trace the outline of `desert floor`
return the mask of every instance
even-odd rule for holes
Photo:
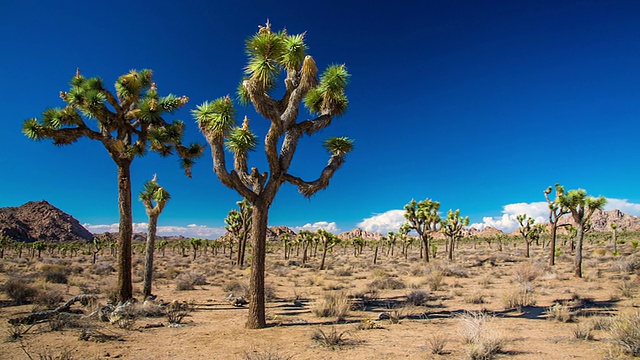
[[[227,299],[228,295],[243,296],[248,286],[249,269],[234,267],[226,254],[200,254],[195,259],[167,249],[166,256],[156,253],[155,301],[130,305],[127,316],[111,324],[88,315],[108,302],[115,285],[114,258],[105,253],[93,265],[90,254],[69,258],[43,253],[42,258],[16,258],[10,251],[0,262],[0,284],[13,281],[36,290],[29,304],[19,305],[4,292],[0,296],[0,318],[4,319],[0,359],[451,359],[513,358],[518,359],[608,359],[628,357],[614,341],[620,337],[612,323],[626,314],[635,314],[635,326],[640,327],[636,309],[640,260],[630,244],[619,244],[620,254],[612,255],[605,245],[588,245],[584,250],[584,278],[573,277],[573,256],[568,253],[559,256],[555,267],[548,266],[547,250],[534,246],[531,258],[524,258],[524,245],[508,246],[502,252],[485,244],[461,244],[452,263],[443,259],[444,253],[427,263],[420,259],[418,249],[411,250],[406,259],[396,247],[393,255],[381,250],[376,266],[372,264],[373,253],[369,248],[356,258],[351,248],[336,247],[327,257],[327,270],[318,270],[320,253],[303,267],[295,251],[285,260],[282,250],[274,246],[267,260],[268,328],[257,330],[244,329],[248,309],[231,305]],[[75,304],[70,309],[81,310],[81,314],[60,316],[29,326],[11,326],[6,320],[55,306],[81,293],[93,294],[98,300],[87,305]],[[169,326],[166,304],[174,300],[188,304],[189,311],[179,324]],[[143,254],[134,254],[134,287],[137,297],[142,286]]]

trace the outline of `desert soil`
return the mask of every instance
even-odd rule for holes
[[[234,307],[227,299],[228,295],[242,296],[248,285],[249,269],[234,267],[225,254],[201,254],[195,259],[168,250],[165,257],[157,253],[154,292],[158,297],[153,304],[134,304],[138,307],[163,305],[174,300],[189,303],[193,310],[176,326],[170,326],[166,316],[148,317],[140,315],[129,321],[112,324],[86,316],[105,303],[113,292],[116,275],[110,268],[115,259],[106,253],[93,265],[89,254],[71,258],[43,253],[43,258],[20,259],[10,254],[0,261],[0,285],[11,278],[19,278],[48,296],[58,296],[65,301],[77,294],[93,292],[98,302],[85,306],[77,304],[71,307],[84,313],[60,325],[46,320],[29,328],[16,340],[9,336],[16,331],[5,321],[46,307],[42,303],[17,305],[4,293],[0,295],[0,314],[6,331],[0,347],[0,359],[425,359],[470,359],[472,326],[482,319],[478,343],[494,341],[500,345],[493,358],[526,359],[593,359],[624,358],[606,326],[599,326],[619,314],[634,312],[638,304],[635,295],[638,283],[635,265],[639,263],[635,250],[628,244],[619,245],[620,254],[615,256],[593,244],[584,249],[584,278],[574,278],[571,254],[560,255],[554,267],[548,266],[547,250],[534,247],[531,258],[525,258],[523,246],[507,248],[501,252],[487,245],[461,244],[452,263],[438,257],[427,264],[420,258],[418,249],[411,250],[406,259],[396,248],[394,256],[381,251],[377,265],[372,264],[372,252],[369,248],[356,258],[350,249],[336,248],[327,258],[328,270],[318,270],[319,254],[303,267],[295,252],[286,260],[275,245],[267,260],[268,328],[257,330],[245,329],[247,307]],[[348,312],[341,320],[336,316],[318,317],[322,301],[328,294],[348,303]],[[70,269],[66,284],[45,281],[43,270]],[[134,254],[134,289],[140,291],[143,265],[142,254]],[[313,337],[338,335],[344,342],[331,347]],[[177,290],[183,281],[195,283],[193,290]],[[579,339],[575,332],[586,329],[592,339]],[[549,310],[555,304],[556,320]],[[434,351],[440,343],[442,351]]]

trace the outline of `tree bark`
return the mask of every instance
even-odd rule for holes
[[[158,216],[149,216],[149,221],[147,238],[145,254],[145,271],[143,281],[143,297],[146,298],[150,296],[152,290],[153,268],[154,256],[155,244],[157,225]]]
[[[574,261],[575,269],[575,276],[581,278],[582,276],[582,271],[581,267],[582,263],[582,254],[583,242],[584,230],[582,225],[578,224],[577,229],[577,241],[575,255],[575,263]]]
[[[421,255],[422,253],[422,248],[424,248],[424,258],[426,263],[429,263],[430,261],[429,248],[429,237],[427,234],[423,233],[424,234],[420,234],[421,236],[423,246],[421,248]]]
[[[125,302],[133,297],[131,270],[132,260],[131,262],[132,251],[131,247],[132,233],[132,204],[130,168],[130,161],[121,161],[117,163],[118,169],[118,199],[120,218],[119,224],[118,255],[118,280],[117,284],[118,294],[118,301]]]
[[[454,242],[455,237],[451,237],[449,243],[448,255],[448,259],[451,261],[453,260]]]
[[[253,203],[254,207],[252,226],[252,251],[250,281],[250,285],[249,292],[250,298],[246,328],[253,329],[266,328],[265,305],[265,296],[264,292],[265,278],[266,237],[268,220],[268,204],[258,203]]]
[[[550,227],[551,225],[551,229],[550,255],[549,265],[554,266],[555,264],[555,251],[556,243],[557,231],[557,227],[555,223],[551,222]]]

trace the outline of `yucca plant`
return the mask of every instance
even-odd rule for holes
[[[54,145],[69,145],[84,137],[101,142],[117,166],[118,172],[118,201],[120,214],[118,250],[118,297],[121,302],[132,298],[131,257],[132,222],[131,165],[135,158],[143,155],[149,150],[156,152],[165,157],[176,152],[187,176],[191,176],[191,168],[195,159],[202,155],[203,146],[195,143],[188,146],[181,144],[185,125],[180,121],[167,122],[164,118],[166,114],[172,114],[188,102],[188,97],[171,95],[161,97],[153,80],[152,71],[147,69],[139,71],[133,70],[119,77],[115,84],[115,94],[106,89],[101,78],[96,77],[86,78],[78,70],[70,82],[70,90],[59,95],[66,104],[63,108],[50,108],[44,111],[40,120],[34,118],[24,121],[22,131],[27,137],[34,140],[52,139]]]
[[[258,147],[258,138],[249,127],[249,120],[245,117],[241,126],[236,125],[236,110],[230,95],[199,105],[192,113],[211,148],[215,174],[224,185],[234,189],[253,206],[252,235],[252,259],[250,281],[250,298],[247,328],[261,328],[266,327],[264,283],[267,221],[269,208],[282,184],[289,183],[297,187],[300,193],[308,198],[328,186],[333,175],[343,164],[348,153],[353,150],[353,140],[347,137],[332,138],[325,141],[324,146],[330,153],[329,160],[316,180],[307,181],[288,172],[300,139],[305,135],[312,135],[329,126],[335,118],[345,114],[348,104],[345,92],[350,76],[344,65],[330,65],[319,79],[315,59],[306,53],[305,34],[289,35],[286,31],[274,32],[269,22],[245,42],[248,61],[238,89],[238,101],[244,105],[252,104],[257,113],[268,121],[269,128],[264,138],[264,147],[269,171],[262,171],[248,166],[248,154]],[[279,79],[284,81],[284,90],[281,99],[273,98]],[[298,122],[299,113],[303,104],[312,118]],[[225,149],[233,156],[233,170],[227,169]]]

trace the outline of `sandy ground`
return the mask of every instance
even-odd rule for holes
[[[603,359],[624,357],[610,341],[610,331],[592,325],[621,313],[636,311],[637,274],[629,263],[637,260],[633,249],[623,247],[622,256],[596,255],[593,246],[585,250],[585,275],[581,280],[572,276],[572,258],[562,255],[554,268],[548,267],[541,249],[534,249],[532,259],[524,258],[519,248],[499,252],[486,246],[462,245],[452,263],[439,259],[424,264],[415,249],[409,256],[381,254],[378,265],[372,265],[370,250],[357,258],[337,248],[328,258],[329,270],[317,270],[319,259],[313,258],[307,267],[302,267],[294,253],[288,261],[277,251],[268,256],[267,284],[272,297],[267,306],[269,328],[257,330],[244,329],[247,308],[231,306],[226,299],[232,290],[237,294],[248,282],[249,270],[233,267],[223,255],[202,254],[195,260],[168,252],[166,257],[157,256],[156,304],[177,300],[192,303],[193,309],[178,327],[170,327],[166,317],[138,317],[122,327],[93,319],[79,320],[55,330],[48,321],[33,326],[17,340],[10,339],[11,328],[5,321],[6,335],[0,347],[0,359],[136,359],[466,359],[472,344],[464,340],[469,332],[469,312],[484,312],[486,316],[480,332],[485,339],[499,339],[502,346],[494,358],[533,359]],[[111,256],[102,256],[96,265],[91,264],[89,256],[68,259],[48,256],[42,259],[25,260],[8,257],[2,260],[1,281],[20,275],[34,274],[30,284],[46,291],[59,293],[65,299],[93,288],[100,305],[105,304],[116,274],[95,274],[96,266],[113,263]],[[352,308],[341,322],[335,317],[318,317],[315,312],[326,293],[348,296]],[[76,269],[65,284],[50,283],[37,276],[45,264],[56,264]],[[0,318],[7,319],[27,314],[43,306],[31,304],[14,306],[6,295],[1,294]],[[198,275],[207,282],[192,290],[178,291],[176,274]],[[572,312],[572,320],[567,322],[549,319],[548,309],[555,304],[565,304]],[[531,304],[520,309],[509,307],[506,299],[525,288]],[[328,336],[334,332],[342,337],[344,344],[332,348],[312,338],[321,332]],[[140,289],[141,257],[137,254],[134,261],[135,289]],[[427,296],[423,304],[407,305],[407,297],[421,292]],[[592,340],[578,339],[574,333],[579,329],[591,328]],[[445,343],[440,354],[433,354],[434,343]],[[97,307],[72,306],[87,314]],[[396,283],[399,289],[387,289],[379,283]],[[392,318],[379,320],[381,312]]]

